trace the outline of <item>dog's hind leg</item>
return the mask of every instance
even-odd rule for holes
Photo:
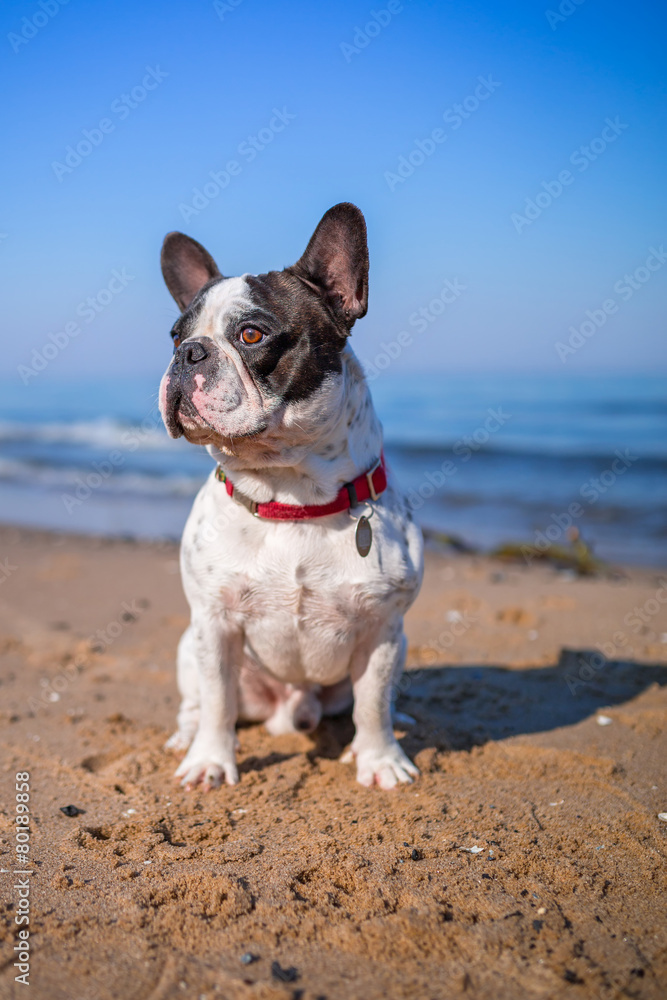
[[[181,695],[181,703],[177,718],[177,730],[165,744],[166,748],[178,751],[185,751],[190,745],[198,728],[200,712],[200,699],[199,678],[191,627],[187,627],[178,645],[177,658],[177,679],[179,691]]]
[[[351,678],[347,677],[335,684],[331,685],[322,686],[319,696],[322,707],[322,714],[325,716],[335,716],[343,714],[349,711],[353,704],[353,692]]]

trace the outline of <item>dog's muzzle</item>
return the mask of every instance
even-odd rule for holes
[[[215,345],[209,337],[198,340],[186,340],[175,349],[174,356],[165,377],[167,381],[162,414],[164,422],[170,435],[175,438],[183,435],[184,430],[179,419],[179,413],[183,416],[190,417],[194,423],[200,423],[200,418],[189,400],[194,387],[193,379],[197,375],[210,376],[214,374]]]

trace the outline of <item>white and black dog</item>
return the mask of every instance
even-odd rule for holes
[[[402,618],[418,593],[423,569],[422,537],[383,459],[382,432],[361,367],[347,342],[352,325],[367,312],[368,252],[364,215],[354,206],[343,202],[325,213],[300,260],[294,266],[264,274],[223,278],[210,254],[196,241],[176,231],[166,236],[162,251],[162,275],[182,313],[171,331],[176,350],[160,387],[160,409],[169,434],[206,447],[217,465],[197,496],[181,542],[181,570],[192,619],[178,648],[178,678],[182,699],[177,730],[167,746],[188,751],[175,774],[188,789],[200,783],[207,789],[239,780],[235,760],[237,720],[265,721],[271,733],[315,729],[323,714],[336,714],[352,704],[356,734],[346,759],[356,758],[358,781],[388,789],[419,774],[396,741],[392,725],[392,703],[406,654]]]

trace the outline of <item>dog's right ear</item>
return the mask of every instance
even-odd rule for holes
[[[182,312],[186,310],[199,290],[211,280],[221,276],[217,265],[206,249],[193,239],[182,233],[176,231],[170,233],[165,237],[161,252],[161,269],[167,287]]]

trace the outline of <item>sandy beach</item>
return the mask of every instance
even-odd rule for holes
[[[357,785],[353,767],[337,760],[353,735],[350,718],[327,720],[313,736],[270,737],[259,725],[240,729],[240,784],[213,793],[185,792],[171,780],[177,759],[163,749],[177,712],[174,649],[187,620],[175,546],[43,533],[0,528],[0,711],[2,739],[0,858],[2,895],[1,998],[30,996],[52,1000],[166,1000],[170,998],[425,998],[656,998],[665,996],[667,929],[664,914],[667,795],[667,572],[625,569],[592,580],[544,565],[506,564],[486,558],[429,553],[423,592],[407,619],[409,666],[398,707],[417,721],[401,729],[402,745],[422,770],[418,783],[387,793]],[[29,993],[14,979],[19,897],[15,885],[15,774],[30,774]]]

